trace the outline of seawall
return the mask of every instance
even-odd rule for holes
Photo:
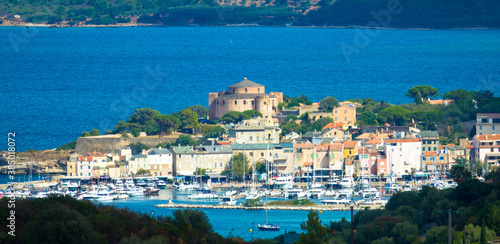
[[[188,208],[211,209],[233,209],[256,210],[266,210],[264,209],[273,210],[298,210],[307,211],[311,210],[316,211],[350,211],[350,207],[343,205],[325,205],[303,206],[279,206],[274,205],[268,206],[246,207],[243,205],[205,205],[183,204],[168,203],[164,204],[155,205],[155,207],[164,208]],[[361,205],[353,207],[355,211],[360,211],[366,208],[373,209],[382,209],[385,207],[381,205]]]
[[[157,144],[162,143],[172,143],[176,141],[178,136],[171,136],[159,138],[157,137],[146,137],[124,138],[119,135],[113,135],[109,136],[101,136],[79,137],[76,144],[75,152],[81,155],[93,152],[100,152],[104,154],[113,153],[116,148],[126,148],[130,144],[134,144],[140,142],[150,147],[156,147]]]

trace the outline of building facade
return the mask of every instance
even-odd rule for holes
[[[243,121],[228,128],[228,136],[231,138],[235,138],[236,142],[251,144],[252,143],[279,143],[279,134],[282,132],[278,124],[274,122],[272,118],[268,117],[269,118],[254,118],[247,120],[243,120]]]
[[[260,112],[265,117],[270,117],[276,114],[278,107],[278,103],[283,101],[283,96],[282,92],[271,92],[267,94],[265,92],[265,86],[251,81],[245,78],[241,82],[231,85],[227,91],[222,91],[218,93],[209,93],[209,119],[213,120],[221,118],[225,114],[230,111],[237,111],[242,112],[248,110],[255,110]]]
[[[208,172],[221,173],[226,167],[230,161],[233,154],[233,151],[230,146],[217,145],[213,146],[200,146],[196,147],[188,146],[173,147],[169,149],[173,154],[173,176],[192,176],[197,168],[204,169]]]
[[[150,171],[152,176],[163,176],[161,177],[169,176],[173,176],[173,156],[172,152],[168,149],[159,147],[161,148],[154,149],[149,152],[148,156],[148,160],[150,167]]]
[[[478,113],[477,115],[476,128],[476,135],[487,135],[500,134],[500,113]]]
[[[333,115],[335,124],[336,123],[342,123],[354,125],[356,122],[356,108],[354,104],[347,104],[339,106],[333,109]]]
[[[474,152],[474,157],[476,162],[480,160],[484,162],[489,170],[491,170],[493,166],[500,166],[500,135],[497,134],[493,135],[478,135],[474,136],[473,140]]]
[[[384,150],[388,164],[388,173],[399,176],[407,175],[411,175],[412,171],[416,172],[421,170],[421,166],[422,144],[420,139],[397,139],[393,140],[385,140]]]

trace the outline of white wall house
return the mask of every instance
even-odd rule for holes
[[[475,161],[481,160],[487,164],[489,170],[492,169],[492,166],[500,166],[500,135],[476,135],[473,139],[474,153],[474,157]]]
[[[163,150],[160,146],[160,148],[151,150],[148,155],[148,160],[150,167],[150,171],[153,177],[154,176],[172,176],[173,174],[173,156],[172,152],[168,149],[163,148]]]
[[[416,172],[421,170],[421,164],[422,144],[420,139],[397,139],[395,140],[385,140],[385,144],[384,148],[388,165],[388,175],[392,172],[393,176],[395,173],[398,177],[404,175],[410,175],[413,168]]]
[[[476,135],[485,135],[500,134],[500,113],[478,113],[477,115],[476,128]]]

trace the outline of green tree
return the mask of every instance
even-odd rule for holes
[[[171,115],[158,115],[154,117],[156,122],[158,123],[160,127],[160,131],[159,136],[161,137],[163,133],[164,132],[168,134],[178,129],[181,124],[180,120],[177,118]]]
[[[61,146],[57,148],[56,147],[56,151],[65,150],[74,150],[76,147],[76,141],[72,141],[68,143]]]
[[[458,164],[454,164],[456,165],[453,165],[450,171],[451,176],[454,180],[456,182],[460,184],[463,181],[471,179],[472,177],[471,173],[465,168],[465,166]]]
[[[181,134],[176,141],[176,143],[181,145],[182,146],[186,146],[191,145],[193,146],[197,143],[196,142],[191,136],[192,135]]]
[[[456,90],[448,91],[444,94],[441,96],[445,99],[450,99],[455,101],[466,100],[472,100],[474,94],[473,93],[463,89],[458,89]]]
[[[339,103],[337,99],[330,96],[327,97],[322,99],[319,104],[319,108],[325,111],[327,111],[331,112],[333,109],[335,107],[339,105]]]
[[[316,131],[321,131],[323,127],[327,125],[329,123],[333,123],[333,118],[329,117],[324,117],[318,120],[313,123],[313,129],[318,130]]]
[[[26,243],[78,243],[102,243],[100,235],[94,229],[88,218],[76,211],[71,209],[64,205],[57,203],[42,210],[27,223],[22,238]]]
[[[408,115],[409,111],[405,109],[398,106],[392,106],[390,107],[385,109],[379,112],[378,116],[378,120],[381,124],[385,123],[389,123],[392,125],[396,125],[401,126],[405,124],[405,123],[408,119]]]
[[[285,135],[291,132],[296,132],[297,134],[300,130],[301,126],[294,121],[289,121],[289,122],[281,124],[280,127],[282,131],[281,132],[282,135]]]
[[[230,111],[223,115],[220,119],[220,121],[228,124],[229,123],[237,123],[243,120],[249,119],[250,117],[249,115],[241,112],[235,111]]]
[[[249,167],[248,168],[250,161],[248,157],[244,157],[243,153],[237,153],[233,154],[232,158],[226,166],[224,170],[224,174],[229,175],[233,174],[234,172],[234,177],[239,180],[243,180],[243,173],[247,174],[251,171]],[[245,162],[244,164],[244,160],[245,158]]]
[[[448,227],[446,226],[441,226],[437,227],[434,227],[426,231],[426,239],[428,243],[447,243],[448,239]]]
[[[297,115],[291,113],[287,115],[287,121],[291,121],[290,120],[294,121],[298,119]]]
[[[413,98],[415,101],[415,103],[421,103],[423,98],[424,102],[430,98],[433,98],[440,94],[439,93],[437,89],[433,87],[424,85],[419,85],[421,86],[417,86],[410,88],[406,95],[409,97]]]
[[[140,142],[138,142],[134,144],[129,144],[128,147],[130,147],[133,155],[142,153],[143,148],[145,150],[151,149],[148,146]]]
[[[301,234],[299,238],[299,243],[304,244],[314,244],[325,243],[325,239],[328,233],[328,231],[326,227],[322,225],[322,222],[319,216],[318,211],[314,211],[310,210],[308,214],[308,218],[307,222],[301,222],[300,227],[305,232]]]
[[[155,110],[153,110],[149,107],[146,108],[136,109],[134,113],[134,114],[129,117],[128,123],[136,123],[142,125],[150,124],[155,122],[155,117],[161,115],[159,111]]]
[[[150,170],[145,169],[141,168],[139,168],[136,173],[135,175],[151,175]]]
[[[410,244],[414,242],[418,237],[418,226],[409,222],[402,222],[396,224],[391,233],[394,238],[395,242],[399,244]]]
[[[486,228],[484,218],[482,221],[481,228],[480,243],[481,244],[486,244]]]
[[[371,244],[394,244],[395,242],[391,239],[387,237],[383,237],[383,238],[378,239],[372,242]]]
[[[203,124],[202,126],[201,124],[201,131],[202,135],[206,138],[217,138],[224,134],[226,130],[220,126],[216,125]]]
[[[356,123],[360,126],[367,125],[377,125],[376,115],[372,112],[363,112],[359,118]]]
[[[174,225],[178,226],[178,228],[186,232],[186,233],[192,241],[187,241],[187,243],[202,243],[199,241],[193,241],[201,239],[204,236],[213,231],[213,227],[204,211],[193,209],[178,209],[173,212],[174,221]]]
[[[258,111],[254,110],[247,110],[242,113],[245,114],[250,118],[257,117],[261,117],[262,119],[263,115]]]
[[[200,127],[198,120],[198,115],[193,111],[189,109],[185,109],[181,111],[179,115],[179,119],[181,123],[181,127],[184,128],[188,128],[196,130],[201,128]]]
[[[189,109],[195,112],[198,116],[198,118],[207,118],[209,111],[207,108],[201,105],[193,105],[195,106],[190,106],[185,109]]]
[[[496,235],[494,231],[485,226],[483,230],[484,225],[480,226],[476,226],[472,224],[467,224],[464,228],[462,233],[464,238],[467,242],[468,243],[480,243],[482,236],[486,237],[485,238],[485,240],[490,240],[494,239]],[[484,230],[484,236],[483,233]]]
[[[198,176],[202,176],[206,174],[206,169],[202,168],[196,168],[194,172],[193,173],[193,174]]]

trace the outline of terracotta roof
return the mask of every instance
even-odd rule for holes
[[[367,153],[368,155],[369,151],[367,148],[362,149],[364,148],[360,148],[359,150],[358,148],[358,153],[361,154]]]
[[[92,158],[94,157],[90,156],[80,156],[79,158],[78,156],[78,161],[91,161],[93,160]]]
[[[467,145],[466,144],[465,148],[471,149],[475,147],[472,145]]]
[[[303,165],[306,166],[312,166],[313,164],[313,162],[304,162]]]
[[[323,127],[322,130],[329,128],[335,128],[335,124],[333,123],[329,123]]]
[[[478,140],[482,141],[480,140],[500,140],[500,135],[496,135],[496,134],[494,135],[477,135],[475,136]]]
[[[249,80],[245,77],[244,76],[243,80],[228,87],[231,88],[248,87],[265,87],[262,85]]]
[[[337,143],[333,144],[323,143],[325,144],[320,144],[316,146],[316,150],[319,151],[336,150],[336,151],[341,150],[342,150],[342,144]]]
[[[357,144],[359,142],[355,141],[345,141],[344,144],[344,148],[354,148]]]
[[[393,139],[391,140],[386,140],[385,143],[398,143],[413,142],[420,142],[420,139]]]
[[[341,151],[342,149],[342,144],[340,143],[332,143],[334,144],[330,144],[330,150]]]
[[[378,144],[383,143],[383,141],[379,139],[373,139],[368,141],[367,140],[366,144]]]
[[[311,149],[315,146],[314,145],[313,143],[296,143],[295,145],[294,143],[294,148],[307,148]]]
[[[353,165],[353,161],[347,161],[346,160],[345,165]]]
[[[372,133],[364,133],[360,135],[355,139],[370,139],[374,137],[374,134]]]
[[[426,151],[422,153],[424,154],[422,155],[427,156],[436,156],[437,155],[435,151]]]
[[[231,145],[231,142],[227,141],[218,141],[217,143],[220,145]]]
[[[273,123],[279,123],[279,122],[278,118],[273,118],[272,122],[273,120]]]

